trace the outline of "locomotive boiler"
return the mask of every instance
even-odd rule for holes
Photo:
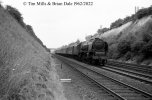
[[[107,42],[106,42],[101,39],[97,38],[93,39],[89,40],[91,41],[86,41],[82,43],[81,44],[79,55],[79,57],[83,59],[84,60],[86,60],[91,63],[98,63],[103,65],[107,62],[107,58],[108,46]]]

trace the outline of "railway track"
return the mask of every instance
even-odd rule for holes
[[[102,88],[110,94],[108,95],[112,95],[113,97],[113,99],[122,100],[151,100],[152,98],[152,94],[147,93],[134,87],[127,84],[121,82],[117,80],[110,77],[104,75],[96,70],[91,69],[85,66],[83,66],[79,64],[72,62],[71,61],[66,59],[66,61],[63,57],[61,58],[62,57],[58,58],[63,61],[70,66],[81,73],[84,76],[90,80],[91,80],[95,83],[100,87]]]
[[[148,76],[148,74],[151,75],[152,78],[152,66],[141,65],[126,63],[118,62],[116,61],[108,60],[108,65],[111,65],[117,67],[121,67],[126,69],[130,69],[136,71],[147,74]]]
[[[150,66],[149,66],[145,68],[141,68],[145,66],[140,66],[140,67],[136,65],[137,66],[133,65],[129,64],[130,65],[125,65],[124,63],[114,62],[109,62],[107,66],[106,64],[105,68],[104,66],[103,69],[111,71],[119,74],[127,76],[133,78],[142,82],[145,82],[147,84],[152,84],[152,72]],[[141,70],[144,69],[144,71]]]

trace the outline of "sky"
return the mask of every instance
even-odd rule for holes
[[[135,13],[135,6],[137,6],[140,8],[144,7],[148,7],[152,4],[152,0],[0,0],[2,3],[2,5],[10,5],[14,7],[20,11],[24,19],[24,23],[31,25],[33,28],[35,33],[48,48],[57,48],[75,41],[79,39],[80,41],[84,41],[86,36],[95,34],[100,27],[105,27],[109,28],[111,23],[120,18],[125,18],[125,17]],[[87,3],[83,3],[83,5],[76,5],[75,1],[80,2],[90,2],[89,5],[84,5]],[[63,4],[61,5],[53,5],[54,3],[52,2]],[[66,2],[66,3],[70,2],[71,4],[72,5],[67,5],[63,3]],[[42,5],[38,5],[37,2],[42,2]],[[44,3],[48,4],[49,5],[44,5]]]

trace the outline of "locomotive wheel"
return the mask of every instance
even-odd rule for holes
[[[102,60],[102,65],[105,66],[105,60]]]
[[[92,58],[90,61],[90,64],[94,64],[95,62]]]
[[[88,61],[91,65],[92,63],[92,59],[90,58],[89,57]]]
[[[95,60],[95,65],[99,65],[100,64],[99,60]]]
[[[107,63],[108,62],[106,58],[105,63]]]

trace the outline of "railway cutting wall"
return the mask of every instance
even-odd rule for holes
[[[55,69],[51,63],[52,59],[50,55],[43,46],[24,29],[3,7],[0,7],[0,100],[66,100],[64,96],[63,91],[62,85],[59,80],[58,76]]]

